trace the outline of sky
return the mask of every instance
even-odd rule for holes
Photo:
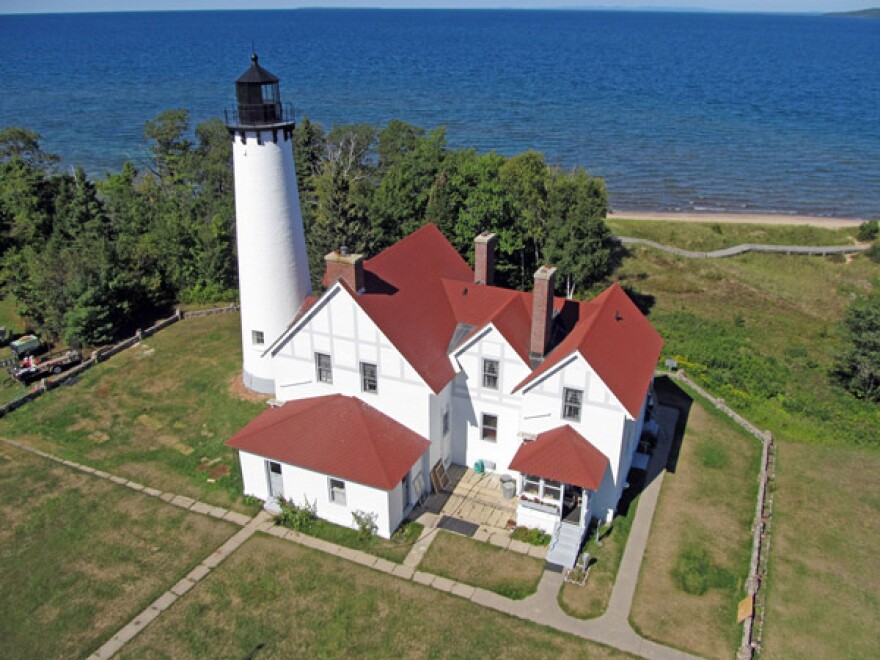
[[[240,0],[0,0],[0,13],[31,13],[111,11],[194,10],[217,9],[279,9],[303,7],[372,7],[395,8],[516,8],[524,9],[555,8],[650,9],[663,8],[688,9],[705,9],[719,11],[810,13],[853,10],[880,5],[880,0],[258,0],[254,1]]]

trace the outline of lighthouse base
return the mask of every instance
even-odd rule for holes
[[[273,379],[268,379],[256,376],[243,369],[242,374],[242,378],[244,386],[252,391],[263,394],[275,394],[275,384]]]

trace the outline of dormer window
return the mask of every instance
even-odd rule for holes
[[[579,422],[581,419],[581,414],[583,391],[571,388],[564,388],[563,393],[563,398],[562,419]]]
[[[490,359],[483,359],[483,371],[482,384],[484,388],[491,389],[498,389],[499,368],[499,361]]]

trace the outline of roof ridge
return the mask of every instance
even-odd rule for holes
[[[360,418],[360,422],[367,431],[367,437],[370,439],[369,448],[384,478],[385,483],[391,482],[391,478],[387,470],[384,462],[376,446],[377,440],[374,436],[374,431],[371,417],[367,415],[367,408],[369,404],[355,396],[348,396],[347,398],[354,400],[358,405],[357,413]]]

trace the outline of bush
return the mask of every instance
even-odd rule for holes
[[[535,528],[530,528],[523,526],[519,526],[512,533],[511,538],[517,540],[537,546],[545,546],[550,544],[551,536],[542,530]]]
[[[880,263],[880,244],[875,244],[865,252],[866,256],[872,261],[876,263]]]
[[[296,531],[305,531],[309,529],[316,518],[317,506],[316,502],[310,504],[307,499],[302,506],[297,505],[291,500],[287,500],[279,497],[278,501],[281,511],[274,518],[275,524],[287,527]]]
[[[858,240],[865,242],[876,240],[880,234],[880,223],[876,220],[871,220],[860,224],[857,235]]]
[[[360,539],[366,541],[376,535],[378,528],[376,521],[378,516],[376,512],[367,512],[359,510],[352,512],[352,517],[358,529],[358,535]]]

